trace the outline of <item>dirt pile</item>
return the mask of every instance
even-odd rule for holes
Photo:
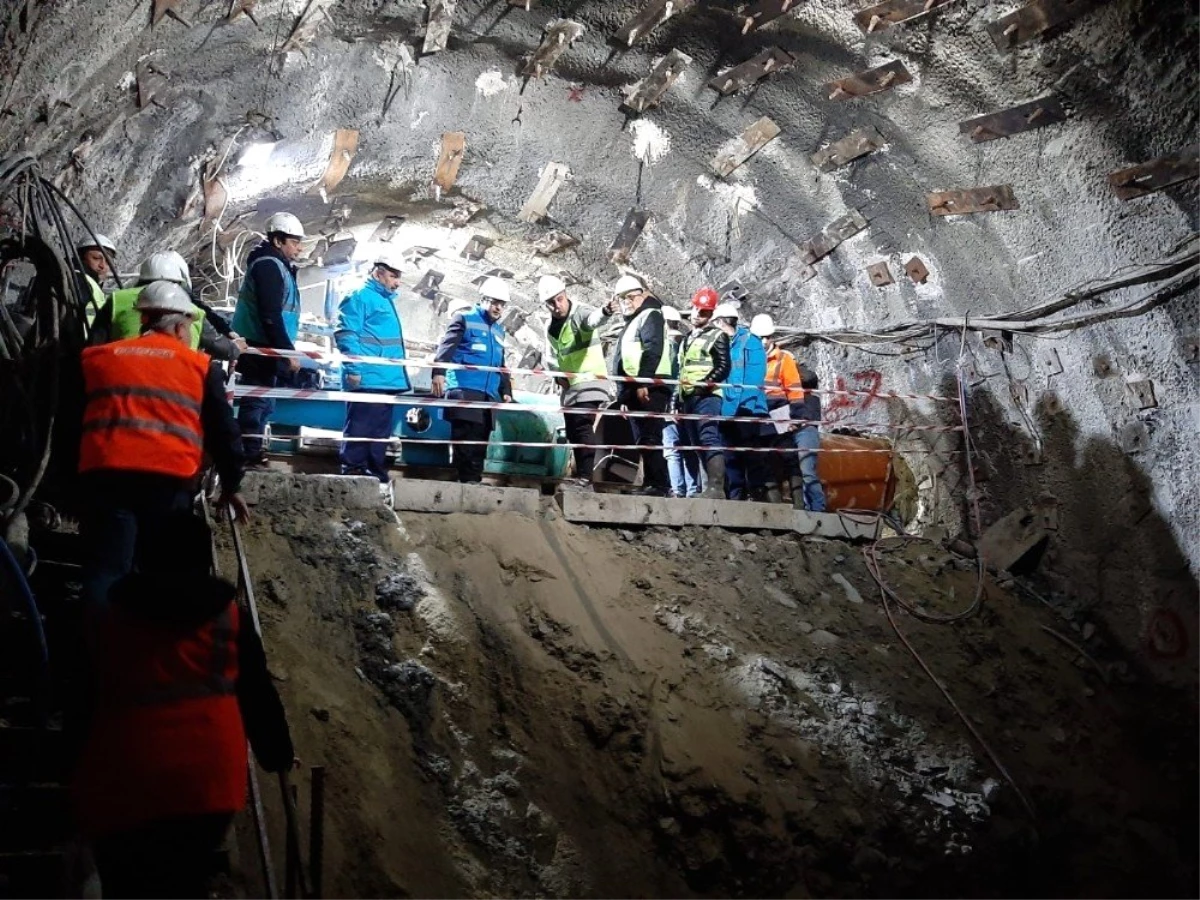
[[[892,631],[859,549],[841,542],[710,529],[613,531],[568,524],[549,509],[541,519],[261,508],[247,535],[271,663],[290,710],[304,761],[330,767],[328,894],[341,895],[836,895],[1190,894],[1195,887],[1195,708],[1188,699],[1162,694],[1108,665],[1101,634],[1087,644],[1105,675],[1042,626],[1082,643],[1084,637],[1044,607],[989,585],[981,613],[955,626],[930,625],[898,613],[900,626],[1037,808],[1036,823]],[[895,543],[880,553],[882,574],[898,593],[934,613],[961,609],[975,593],[973,565],[919,543]]]

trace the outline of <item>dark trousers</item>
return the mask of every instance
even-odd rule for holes
[[[697,419],[685,419],[679,421],[681,443],[685,446],[701,446],[706,448],[701,454],[701,462],[706,465],[709,459],[721,452],[725,442],[718,420],[705,418]],[[694,394],[684,399],[683,412],[689,414],[718,417],[721,413],[722,400],[719,396]]]
[[[347,406],[344,434],[345,438],[375,438],[379,440],[347,440],[342,443],[339,454],[342,475],[354,475],[369,474],[385,484],[389,479],[389,469],[386,455],[389,442],[392,434],[394,406],[386,403],[350,402]]]
[[[726,451],[726,495],[729,500],[746,500],[751,494],[763,491],[767,482],[767,470],[763,453],[754,451]],[[762,426],[754,423],[726,422],[724,428],[728,447],[763,447]],[[735,415],[742,416],[751,415],[746,410],[739,410]]]
[[[220,848],[233,818],[232,814],[205,814],[156,821],[135,829],[102,837],[93,842],[94,856],[104,898],[207,898],[209,882],[214,873],[215,854]]]
[[[455,443],[453,447],[453,459],[457,472],[458,481],[464,483],[479,483],[482,479],[487,451],[487,444],[461,444]],[[481,422],[456,418],[451,420],[451,440],[455,442],[461,441],[488,442],[491,430],[491,421],[489,415],[486,422]]]
[[[652,487],[660,489],[665,493],[669,490],[669,475],[663,452],[662,432],[666,422],[665,415],[629,417],[635,444],[639,445],[643,468],[643,487]],[[633,386],[629,386],[622,392],[620,403],[632,411],[644,411],[665,414],[670,401],[671,389],[664,387],[650,387],[647,403],[640,401]]]
[[[576,476],[585,479],[591,480],[597,446],[598,436],[594,427],[596,413],[604,404],[600,402],[582,402],[563,408],[564,423],[568,442],[577,445],[573,450]]]
[[[238,401],[238,411],[237,420],[242,437],[243,452],[247,461],[252,462],[264,456],[264,442],[260,436],[264,433],[275,407],[275,399],[242,397]],[[275,387],[279,384],[279,360],[260,356],[243,356],[238,360],[237,367],[241,385],[248,386]]]

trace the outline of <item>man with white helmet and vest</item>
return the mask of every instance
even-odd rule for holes
[[[109,586],[132,569],[138,532],[154,528],[165,516],[190,510],[205,451],[211,456],[221,481],[221,504],[229,503],[239,518],[246,519],[248,511],[238,492],[243,468],[240,436],[225,394],[223,379],[206,354],[188,347],[196,311],[186,291],[177,285],[160,281],[147,286],[137,298],[137,310],[144,326],[142,335],[84,349],[82,359],[85,400],[79,463],[81,496],[86,499],[79,523],[84,552],[82,579],[87,604],[104,604]]]
[[[698,457],[694,451],[681,451],[677,449],[681,442],[681,428],[677,420],[668,420],[664,426],[663,435],[664,456],[667,465],[670,483],[670,496],[680,498],[697,497],[701,490]],[[663,314],[666,327],[668,353],[672,362],[672,378],[678,378],[679,351],[684,337],[682,314],[673,306],[663,305]]]
[[[90,233],[76,245],[76,249],[92,299],[86,314],[87,321],[91,322],[105,303],[106,299],[105,285],[113,280],[113,267],[115,263],[117,252],[115,245],[105,234]]]
[[[728,336],[714,325],[713,314],[718,306],[718,295],[712,287],[703,287],[695,293],[691,302],[692,332],[683,339],[678,352],[678,368],[677,409],[691,417],[679,419],[680,440],[684,445],[705,447],[701,454],[708,483],[700,496],[707,499],[725,499],[726,468],[724,453],[725,441],[717,418],[722,414],[722,388],[706,386],[706,382],[725,383],[730,371],[730,345]],[[697,451],[682,451],[687,455]]]
[[[741,418],[767,417],[766,397],[761,385],[766,381],[766,352],[760,339],[739,323],[739,307],[729,302],[723,302],[713,311],[713,322],[729,338],[731,366],[728,381],[730,385],[722,390],[722,417]],[[732,500],[765,500],[767,476],[764,454],[754,449],[762,445],[762,426],[751,422],[726,422],[722,425],[728,443],[725,453],[726,475],[726,496]],[[747,448],[732,450],[727,447]]]
[[[434,355],[434,363],[452,363],[494,368],[505,368],[504,330],[499,321],[510,299],[508,283],[491,275],[481,283],[479,305],[454,315]],[[493,419],[491,410],[447,408],[445,418],[451,422],[451,439],[453,443],[453,458],[459,482],[476,483],[481,481]],[[433,397],[486,402],[512,402],[511,380],[506,373],[468,369],[447,369],[434,368],[431,388]]]
[[[817,473],[819,444],[820,398],[813,392],[818,384],[816,375],[809,367],[798,363],[795,356],[775,343],[775,325],[770,315],[758,314],[751,322],[751,332],[762,339],[767,353],[766,393],[769,410],[789,406],[791,423],[787,433],[778,434],[772,425],[770,435],[775,446],[794,447],[800,452],[783,454],[785,470],[789,478],[793,507],[814,512],[824,512],[826,504],[824,490]]]
[[[618,376],[671,379],[672,366],[661,301],[650,292],[638,277],[626,274],[617,281],[613,292],[625,315],[626,323],[618,339],[613,362],[613,373]],[[641,383],[621,383],[618,397],[620,405],[632,411],[654,413],[650,416],[636,416],[629,419],[635,443],[641,447],[643,485],[635,494],[666,497],[669,489],[669,476],[663,452],[662,434],[672,393],[670,386]]]
[[[401,282],[401,258],[398,252],[386,249],[377,254],[366,284],[343,299],[339,305],[334,337],[338,350],[349,356],[376,357],[395,362],[385,363],[342,362],[343,383],[346,390],[371,394],[393,395],[411,390],[405,366],[400,362],[406,358],[402,325],[396,301]],[[342,474],[369,474],[385,485],[389,480],[386,452],[393,429],[394,404],[365,401],[348,403],[340,458]]]
[[[546,363],[553,369],[567,374],[556,381],[561,390],[561,402],[568,441],[573,444],[576,476],[590,481],[592,477],[597,435],[594,428],[595,412],[612,400],[611,382],[606,380],[607,366],[598,331],[610,315],[608,308],[596,309],[568,298],[565,281],[554,275],[542,275],[538,284],[539,301],[545,304],[551,315],[547,328]]]
[[[277,213],[267,218],[265,239],[250,252],[233,319],[233,328],[251,347],[292,350],[298,334],[301,308],[295,263],[300,255],[305,232],[298,218],[290,213]],[[243,444],[249,465],[260,467],[267,465],[262,437],[274,408],[274,401],[267,398],[241,397],[238,407],[238,422],[243,435]],[[275,387],[281,379],[289,379],[300,367],[299,359],[292,357],[284,360],[258,355],[245,354],[240,357],[237,367],[242,385]]]

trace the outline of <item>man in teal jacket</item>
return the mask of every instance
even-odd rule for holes
[[[402,324],[395,302],[401,280],[400,259],[390,251],[379,255],[365,285],[343,299],[339,307],[334,338],[339,352],[351,356],[377,357],[397,361],[405,359]],[[389,479],[386,452],[393,428],[394,404],[369,402],[348,402],[340,458],[342,474],[353,475],[370,474],[386,485]],[[342,368],[344,389],[363,393],[392,394],[409,391],[411,387],[404,364],[344,362]]]
[[[721,303],[714,312],[713,319],[717,327],[729,336],[731,365],[728,381],[733,386],[723,389],[722,416],[743,418],[760,416],[766,419],[768,411],[765,392],[761,386],[766,381],[767,357],[761,339],[739,323],[739,308],[729,303]],[[767,474],[763,453],[752,450],[732,450],[726,449],[726,495],[730,500],[765,499]],[[761,445],[762,426],[748,422],[723,422],[727,447],[753,448]]]

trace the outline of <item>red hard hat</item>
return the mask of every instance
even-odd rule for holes
[[[698,290],[693,296],[691,304],[694,308],[704,310],[711,311],[715,310],[719,302],[719,296],[714,288],[707,286]]]

